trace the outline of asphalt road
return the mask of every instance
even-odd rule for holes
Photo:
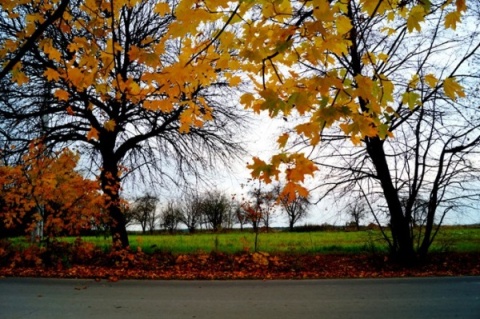
[[[303,319],[366,318],[371,319],[420,318],[445,318],[480,319],[480,277],[450,278],[362,279],[346,280],[264,281],[144,281],[132,280],[115,282],[84,280],[22,278],[0,278],[0,319],[21,318],[103,318],[164,318],[168,319],[183,318],[210,319],[223,318],[268,319],[299,318]]]

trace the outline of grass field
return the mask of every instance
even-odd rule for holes
[[[302,233],[279,232],[261,233],[258,240],[258,250],[271,253],[356,253],[378,251],[386,251],[386,246],[379,231],[319,231]],[[130,235],[130,243],[133,250],[140,246],[143,251],[148,253],[156,251],[169,252],[175,254],[195,253],[216,251],[227,253],[235,253],[245,251],[253,251],[255,235],[250,232],[232,232],[219,234],[205,233],[168,235],[170,234],[150,235]],[[444,227],[439,234],[431,249],[433,251],[480,252],[480,227]],[[83,239],[105,249],[110,247],[111,241],[110,237],[97,236],[99,237],[84,237]]]

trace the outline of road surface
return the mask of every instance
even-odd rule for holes
[[[357,279],[332,280],[278,281],[150,281],[128,280],[113,283],[105,281],[56,279],[20,278],[0,278],[0,319],[21,318],[60,318],[64,319],[77,318],[164,318],[168,319],[183,318],[208,319],[225,318],[266,319],[271,318],[280,319],[284,318],[315,319],[355,318],[382,319],[408,318],[435,319],[447,318],[480,319],[480,277],[461,277],[457,278]]]

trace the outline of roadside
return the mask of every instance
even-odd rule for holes
[[[52,255],[48,264],[41,260],[15,258],[8,263],[2,262],[0,269],[0,276],[12,277],[92,278],[98,280],[116,281],[120,279],[181,279],[185,280],[200,279],[208,280],[217,279],[296,279],[339,278],[380,278],[403,277],[460,276],[480,276],[480,253],[432,253],[427,260],[408,266],[396,264],[383,255],[367,254],[283,254],[251,253],[229,254],[220,253],[175,255],[168,253],[145,254],[141,252],[118,251],[87,258],[66,260],[64,256],[52,261]]]

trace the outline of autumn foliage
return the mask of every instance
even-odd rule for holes
[[[82,231],[91,229],[94,225],[100,225],[103,217],[104,198],[101,194],[98,181],[84,178],[79,172],[75,170],[79,156],[67,148],[59,152],[50,153],[40,144],[32,144],[29,153],[23,156],[21,164],[13,166],[0,166],[0,173],[1,197],[0,223],[4,224],[6,228],[21,227],[28,233],[32,232],[39,226],[43,228],[43,235],[49,239],[60,235],[78,235]]]

